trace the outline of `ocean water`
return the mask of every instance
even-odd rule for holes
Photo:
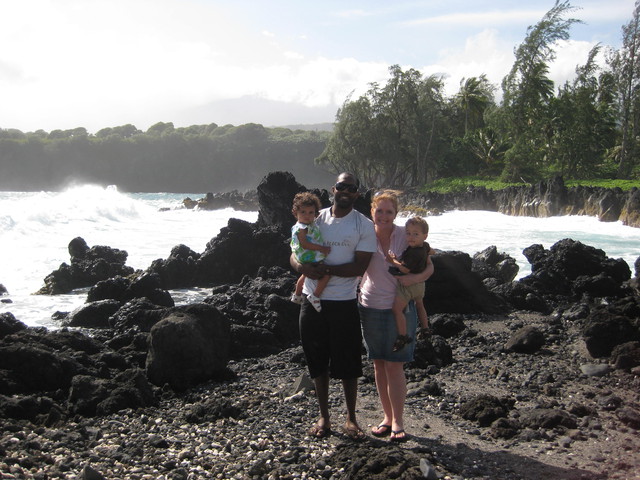
[[[154,259],[167,258],[174,245],[183,244],[198,252],[204,252],[207,242],[217,235],[231,217],[253,222],[257,220],[258,212],[243,212],[226,209],[211,211],[190,210],[182,208],[182,200],[188,196],[195,200],[204,194],[132,194],[119,192],[116,187],[103,187],[84,185],[61,192],[0,192],[0,282],[7,290],[12,303],[0,303],[0,313],[10,311],[18,319],[30,326],[58,327],[51,317],[56,311],[70,311],[86,302],[86,290],[79,290],[67,295],[52,296],[32,295],[44,285],[44,278],[63,263],[69,263],[68,245],[71,239],[80,236],[91,246],[104,245],[128,251],[127,265],[137,269],[146,269]],[[518,279],[530,273],[530,266],[522,253],[523,249],[533,244],[542,244],[546,249],[562,238],[572,238],[605,251],[609,257],[625,259],[633,272],[633,264],[640,255],[640,229],[623,226],[620,222],[603,224],[595,218],[575,216],[546,218],[512,217],[492,212],[476,211],[455,211],[427,218],[430,225],[429,241],[434,248],[442,250],[457,250],[473,254],[491,245],[515,258],[520,268]],[[176,303],[188,303],[207,294],[205,289],[171,291]],[[406,219],[398,218],[397,223],[402,224]]]

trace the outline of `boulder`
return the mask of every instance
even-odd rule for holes
[[[255,276],[260,267],[279,266],[283,268],[289,268],[289,258],[291,254],[288,238],[279,226],[271,226],[257,229],[254,224],[241,220],[230,218],[227,226],[222,228],[217,237],[208,242],[205,252],[201,255],[196,264],[196,272],[197,284],[202,286],[238,282],[246,275]]]
[[[561,301],[574,300],[580,300],[585,294],[592,298],[607,297],[623,297],[629,295],[631,289],[624,287],[630,276],[630,270],[628,265],[623,259],[609,259],[603,251],[571,239],[563,239],[554,244],[548,251],[541,245],[533,245],[523,250],[523,254],[531,264],[532,272],[529,276],[520,279],[518,283],[529,288],[533,294],[541,297],[546,303],[553,304]]]
[[[540,428],[547,429],[551,429],[560,426],[570,429],[575,429],[577,425],[575,417],[566,411],[554,408],[541,408],[537,409],[525,409],[520,412],[520,422],[524,427],[528,427],[532,429],[536,429]]]
[[[121,303],[116,300],[101,300],[88,303],[77,308],[68,315],[61,323],[63,326],[92,328],[110,328],[109,318],[120,309]]]
[[[265,227],[276,226],[283,230],[283,233],[290,233],[290,228],[295,222],[292,212],[293,199],[296,194],[308,190],[299,184],[291,173],[287,172],[278,171],[272,172],[265,176],[257,188],[259,205],[257,226],[258,228]]]
[[[513,406],[513,401],[509,399],[502,399],[489,395],[479,395],[461,404],[460,409],[460,415],[465,419],[478,422],[479,426],[484,427],[490,426],[493,422],[499,418],[506,417],[509,411]]]
[[[64,408],[48,397],[40,395],[33,395],[10,396],[0,395],[0,418],[27,420],[37,425],[43,425],[48,427],[57,426],[61,420],[65,418]]]
[[[540,350],[545,345],[545,338],[543,333],[535,327],[531,326],[525,326],[518,330],[510,337],[505,346],[505,350],[520,353],[534,353]]]
[[[150,333],[150,346],[146,364],[147,375],[151,382],[160,386],[167,384],[175,390],[182,391],[198,383],[210,380],[218,373],[226,368],[228,360],[230,341],[230,323],[215,307],[204,304],[195,304],[187,307],[182,311],[175,311],[153,326]]]
[[[640,365],[640,341],[630,341],[615,346],[612,351],[611,356],[611,360],[616,369],[620,369],[629,370]]]
[[[437,335],[447,338],[454,337],[465,329],[464,316],[457,314],[435,314],[429,317],[429,325],[432,332]]]
[[[500,297],[489,291],[483,283],[481,277],[476,273],[472,271],[472,261],[470,256],[466,253],[454,251],[444,252],[439,252],[431,257],[434,265],[434,274],[426,281],[426,290],[424,300],[428,313],[506,313],[511,308]]]
[[[69,388],[73,376],[81,369],[76,361],[67,356],[56,353],[38,345],[6,344],[0,346],[0,376],[3,380],[0,384],[0,394],[10,395],[20,393],[30,393],[49,392]]]
[[[628,317],[622,316],[615,312],[611,312],[605,308],[600,308],[591,312],[587,318],[582,333],[587,349],[592,357],[596,358],[609,356],[617,345],[628,342],[640,340],[640,332],[637,325],[634,325]]]
[[[483,280],[491,278],[496,279],[498,284],[508,283],[514,280],[519,270],[516,260],[503,252],[498,252],[496,246],[489,246],[484,250],[475,254],[472,259],[472,270],[480,275]]]
[[[552,308],[544,299],[539,296],[534,288],[523,282],[519,281],[504,284],[494,287],[491,291],[498,295],[514,308],[520,310],[525,310],[539,312],[547,314],[551,312]]]
[[[428,369],[431,365],[440,368],[449,365],[453,363],[453,353],[451,347],[444,338],[437,335],[418,335],[414,355],[414,360],[409,366],[422,369]]]
[[[121,306],[109,319],[109,325],[118,332],[124,332],[130,329],[142,332],[149,332],[153,326],[163,318],[170,309],[155,304],[144,298],[138,298],[130,301]]]
[[[203,301],[214,306],[232,322],[232,341],[230,354],[232,358],[240,358],[264,356],[290,347],[299,343],[298,319],[300,306],[287,300],[295,287],[296,277],[291,272],[280,267],[261,267],[255,278],[246,276],[237,285],[225,285],[213,289],[212,294]]]
[[[84,416],[107,415],[128,408],[133,409],[156,405],[157,401],[152,388],[143,372],[138,369],[129,369],[119,374],[112,379],[105,379],[84,375],[78,375],[74,377],[69,392],[68,402],[72,412]]]

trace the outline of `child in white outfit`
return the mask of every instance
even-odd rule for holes
[[[315,225],[315,220],[320,210],[321,206],[319,198],[310,192],[297,193],[294,198],[292,212],[298,222],[292,227],[291,242],[291,249],[299,263],[322,263],[330,251],[330,247],[323,245],[323,240],[319,228]],[[313,307],[319,312],[321,311],[320,297],[331,277],[326,275],[318,280],[314,293],[306,296]],[[301,274],[296,284],[296,289],[291,298],[292,302],[301,304],[303,300],[302,291],[305,277]]]

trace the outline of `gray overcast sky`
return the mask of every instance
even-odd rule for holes
[[[336,110],[351,92],[362,94],[370,82],[386,83],[389,65],[415,68],[424,74],[445,74],[448,95],[456,93],[461,79],[485,73],[497,86],[513,64],[513,49],[524,40],[528,26],[536,24],[554,4],[554,0],[426,0],[368,1],[333,0],[311,1],[289,0],[0,0],[0,128],[15,128],[25,131],[86,127],[92,134],[101,128],[131,123],[144,130],[158,121],[172,122],[177,126],[210,123],[262,123],[266,125],[333,122]],[[550,73],[557,86],[573,76],[576,65],[584,63],[588,52],[597,42],[616,48],[620,47],[622,25],[632,19],[634,0],[577,0],[570,3],[577,8],[571,16],[585,22],[572,28],[570,41],[559,45]]]

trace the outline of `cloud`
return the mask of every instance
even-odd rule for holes
[[[476,26],[481,25],[486,26],[509,25],[515,22],[519,23],[524,22],[534,22],[541,18],[546,12],[546,10],[534,9],[516,10],[502,11],[496,10],[488,12],[461,12],[414,19],[402,23],[407,26],[441,25],[451,27],[458,26]]]
[[[258,97],[275,102],[298,103],[301,107],[320,109],[340,106],[351,92],[361,96],[371,82],[386,83],[390,62],[416,68],[424,74],[439,73],[446,75],[447,93],[458,91],[460,79],[484,74],[497,85],[512,66],[514,45],[523,40],[527,25],[537,22],[546,11],[530,7],[519,9],[494,7],[488,12],[475,11],[424,16],[425,9],[443,8],[438,2],[371,3],[376,7],[348,8],[336,12],[321,4],[298,3],[282,10],[256,2],[244,0],[239,8],[236,3],[202,0],[23,0],[3,4],[3,26],[0,33],[0,128],[18,128],[24,130],[85,127],[90,131],[131,122],[143,130],[157,121],[172,121],[176,112],[185,112],[228,99]],[[589,29],[590,37],[563,45],[551,70],[553,78],[569,78],[578,63],[583,63],[589,48],[613,29],[605,29],[598,39]],[[584,0],[584,17],[597,23],[599,18],[631,18],[633,0]]]
[[[460,82],[463,78],[477,77],[485,73],[488,80],[499,87],[503,78],[510,70],[514,60],[513,45],[502,41],[496,29],[486,29],[476,35],[467,38],[462,49],[450,48],[441,49],[438,53],[438,60],[436,64],[423,66],[420,71],[427,75],[444,75],[446,95],[454,95],[459,90]]]
[[[352,9],[350,10],[343,10],[335,12],[335,16],[343,18],[366,17],[374,15],[374,13],[370,11],[366,11],[361,9]]]

